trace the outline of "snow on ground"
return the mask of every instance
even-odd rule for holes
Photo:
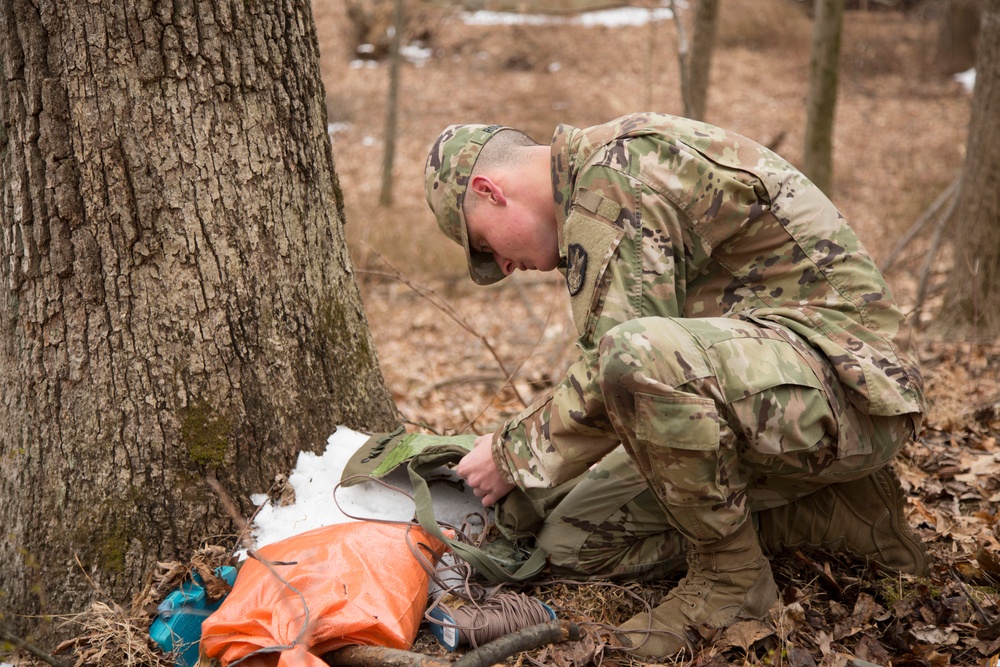
[[[252,501],[261,508],[254,519],[253,536],[258,548],[318,527],[356,520],[377,519],[408,521],[413,518],[414,505],[407,496],[375,483],[364,483],[336,489],[336,503],[333,493],[345,466],[355,451],[364,444],[369,436],[341,426],[328,438],[326,451],[321,455],[301,451],[295,468],[289,475],[288,481],[295,491],[295,503],[285,506],[276,506],[263,494],[253,496]],[[482,504],[469,490],[461,491],[458,484],[432,484],[431,489],[438,522],[460,524],[467,515],[482,511]],[[405,469],[401,468],[386,477],[386,481],[408,493],[412,491]]]
[[[953,79],[962,85],[963,89],[968,93],[972,93],[975,85],[976,77],[976,69],[974,68],[953,75]]]
[[[673,19],[673,14],[669,8],[664,7],[647,9],[643,8],[626,7],[624,8],[601,10],[569,15],[535,14],[488,11],[463,12],[462,21],[468,25],[574,25],[616,27],[628,27],[645,25],[646,23]]]

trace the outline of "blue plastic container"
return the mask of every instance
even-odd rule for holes
[[[150,628],[150,637],[166,652],[174,652],[176,658],[175,667],[194,667],[199,659],[199,643],[201,636],[201,627],[204,620],[221,605],[222,599],[212,602],[208,602],[201,578],[195,573],[191,582],[186,582],[170,593],[158,606],[158,614]],[[237,570],[229,565],[215,569],[216,574],[232,585],[236,578]]]

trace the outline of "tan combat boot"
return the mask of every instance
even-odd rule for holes
[[[769,554],[789,548],[823,549],[832,552],[846,552],[873,560],[900,572],[923,575],[929,571],[929,560],[925,547],[910,529],[903,514],[904,494],[895,471],[888,465],[869,476],[853,481],[829,485],[810,495],[782,507],[758,513],[760,542]]]
[[[721,628],[730,625],[740,618],[763,618],[777,599],[777,591],[768,560],[763,555],[752,522],[748,522],[735,533],[714,543],[690,544],[688,554],[688,573],[651,613],[639,614],[625,623],[619,637],[626,646],[638,647],[631,653],[641,658],[656,659],[671,657],[683,649],[694,651],[686,637],[685,627],[706,624]]]

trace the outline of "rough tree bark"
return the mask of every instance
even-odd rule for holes
[[[815,0],[815,13],[811,47],[810,78],[807,102],[807,115],[804,140],[803,172],[819,187],[829,194],[832,185],[833,177],[832,140],[838,81],[838,67],[845,0]]]
[[[219,485],[249,515],[249,493],[266,491],[277,472],[287,471],[299,450],[321,450],[336,424],[377,430],[393,425],[397,414],[380,372],[344,241],[342,199],[328,137],[316,35],[309,0],[249,4],[240,0],[0,0],[0,392],[0,614],[21,633],[31,629],[30,614],[81,611],[100,592],[124,603],[158,560],[184,558],[201,543],[232,533],[232,524],[208,482]]]
[[[970,122],[963,173],[948,237],[952,239],[953,266],[949,275],[947,293],[933,327],[937,333],[953,336],[1000,337],[1000,189],[1000,152],[996,148],[1000,143],[1000,0],[986,0],[983,5],[976,63],[976,83],[972,98]]]

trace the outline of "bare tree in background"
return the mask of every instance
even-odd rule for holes
[[[337,424],[378,430],[395,424],[396,412],[379,369],[343,236],[343,203],[328,137],[316,31],[309,0],[279,3],[76,0],[0,0],[0,414],[0,617],[19,632],[45,632],[34,615],[82,611],[99,593],[123,603],[159,560],[185,558],[204,541],[234,534],[234,522],[253,511],[249,493],[267,491],[276,473],[289,470],[299,450],[320,450]]]
[[[821,189],[829,193],[833,179],[832,139],[837,95],[839,55],[845,0],[815,0],[815,14],[811,48],[809,88],[807,102],[807,115],[804,140],[803,172]]]
[[[714,49],[718,10],[718,0],[699,0],[696,6],[691,40],[689,45],[685,28],[676,2],[669,0],[668,5],[674,17],[674,22],[678,35],[678,54],[681,96],[684,107],[684,116],[700,120],[704,119],[710,73],[712,53]],[[648,59],[651,66],[652,42],[651,40]]]
[[[695,10],[690,52],[687,60],[686,75],[688,82],[686,89],[688,94],[685,98],[685,116],[702,121],[705,117],[707,96],[710,78],[711,62],[717,29],[718,0],[698,0]]]
[[[382,181],[380,195],[380,205],[389,206],[393,201],[393,171],[397,133],[397,124],[399,100],[399,83],[401,60],[400,48],[404,26],[404,7],[403,0],[393,0],[394,4],[392,33],[389,53],[390,73],[385,136],[385,148],[382,173]]]
[[[983,5],[976,63],[976,81],[972,99],[970,122],[963,173],[957,191],[948,237],[952,239],[953,262],[943,306],[934,323],[935,331],[942,333],[995,338],[1000,334],[1000,190],[1000,93],[1000,0],[986,0]]]

